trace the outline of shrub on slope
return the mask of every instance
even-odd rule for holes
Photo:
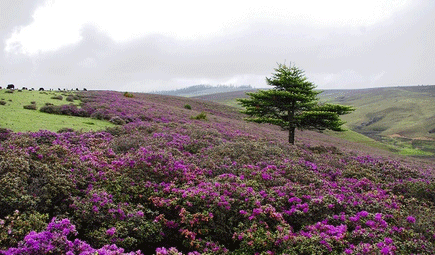
[[[84,99],[87,109],[97,109],[98,103],[104,104],[107,116],[128,116],[132,121],[127,124],[110,129],[107,132],[89,132],[90,133],[63,132],[59,134],[45,131],[35,133],[8,133],[0,144],[0,253],[15,254],[15,249],[34,249],[34,253],[96,251],[99,249],[112,249],[119,253],[141,250],[144,254],[166,254],[177,250],[184,253],[253,254],[360,254],[366,253],[394,254],[435,253],[435,220],[431,212],[434,210],[435,183],[432,169],[418,165],[408,165],[388,158],[380,158],[366,155],[355,155],[332,146],[290,146],[277,139],[275,130],[252,124],[246,125],[236,113],[218,113],[215,107],[202,106],[199,101],[188,101],[192,108],[200,112],[215,108],[215,112],[209,121],[191,120],[192,110],[183,109],[185,104],[176,97],[161,104],[157,98],[137,95],[133,99],[121,96],[126,108],[117,110],[118,101],[108,105],[111,95],[118,99],[116,93],[93,93]],[[15,219],[23,216],[32,227],[17,224]],[[129,100],[136,100],[129,106]]]

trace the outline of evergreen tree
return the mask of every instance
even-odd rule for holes
[[[275,87],[269,90],[259,90],[258,92],[246,93],[251,97],[244,99],[238,99],[241,105],[246,108],[242,112],[250,116],[245,120],[260,123],[267,123],[279,126],[285,130],[289,130],[289,143],[294,144],[295,129],[322,130],[328,129],[336,131],[344,131],[342,126],[345,122],[340,120],[339,116],[354,111],[354,107],[334,104],[319,104],[317,96],[321,91],[314,91],[316,86],[305,77],[304,71],[294,66],[287,66],[284,64],[278,64],[278,68],[274,69],[276,72],[272,74],[272,78],[266,78],[267,84]]]

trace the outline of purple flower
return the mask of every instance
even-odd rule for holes
[[[111,228],[106,231],[107,236],[108,235],[109,236],[113,236],[115,234],[116,230],[116,228],[114,227]]]
[[[353,217],[349,217],[349,220],[353,222],[355,222],[359,221],[360,217],[359,219],[359,216],[351,216]]]
[[[362,211],[357,214],[362,217],[367,217],[368,216],[368,212],[366,211]]]
[[[375,220],[378,221],[382,220],[382,213],[376,213],[375,216]]]
[[[393,240],[390,238],[386,237],[384,240],[385,244],[387,244],[388,245],[393,243]]]
[[[381,253],[384,254],[389,254],[390,249],[388,248],[390,247],[384,247],[383,249],[382,247]]]
[[[415,223],[416,219],[412,216],[408,216],[407,219],[408,222],[411,223]]]
[[[372,228],[377,224],[373,221],[371,220],[367,220],[369,221],[366,221],[366,225]]]
[[[157,248],[156,250],[156,254],[159,255],[167,255],[168,253],[168,252],[166,248],[162,247],[163,248]]]
[[[344,252],[347,254],[352,254],[353,253],[352,249],[348,249],[350,248],[347,249],[346,248]]]
[[[262,178],[265,180],[272,180],[272,176],[271,176],[267,173],[262,173]]]

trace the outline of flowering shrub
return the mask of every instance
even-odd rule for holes
[[[55,95],[57,96],[52,96],[51,99],[62,100],[63,100],[63,97],[60,95]]]
[[[67,238],[72,235],[78,235],[74,225],[72,225],[68,219],[64,219],[58,222],[54,217],[48,225],[45,231],[39,232],[31,231],[18,246],[17,248],[11,248],[5,251],[0,251],[1,254],[7,255],[30,254],[64,254],[68,255],[79,254],[119,254],[138,255],[143,254],[139,251],[135,252],[124,253],[124,249],[119,248],[115,245],[106,245],[99,249],[95,249],[85,242],[78,239],[71,241]]]
[[[191,119],[202,120],[207,120],[207,116],[205,112],[202,112],[197,115],[196,116],[192,116]]]
[[[24,105],[23,108],[26,109],[32,110],[36,110],[37,108],[36,104],[32,104],[28,105]]]
[[[135,96],[133,94],[128,92],[124,92],[123,96],[124,94],[124,97],[132,98]]]
[[[100,91],[76,94],[82,101],[81,107],[63,106],[66,110],[55,113],[67,114],[81,110],[86,116],[109,120],[115,118],[123,121],[121,125],[98,132],[75,132],[69,128],[57,133],[47,131],[16,133],[0,128],[0,254],[281,254],[435,254],[435,228],[434,205],[435,183],[432,165],[421,163],[407,163],[390,158],[374,157],[329,144],[314,145],[302,144],[291,146],[286,143],[286,136],[272,127],[242,122],[243,117],[231,108],[190,99],[137,94],[133,98],[124,97],[122,93]],[[192,112],[184,109],[186,102],[196,111],[210,113],[209,122],[189,118]]]

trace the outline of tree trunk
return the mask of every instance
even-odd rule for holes
[[[290,144],[294,145],[295,139],[295,127],[290,127],[289,130],[289,143],[292,143]]]
[[[289,143],[293,145],[294,145],[295,141],[295,128],[294,123],[295,107],[295,103],[296,102],[292,101],[291,107],[288,111],[288,115],[289,129]]]

